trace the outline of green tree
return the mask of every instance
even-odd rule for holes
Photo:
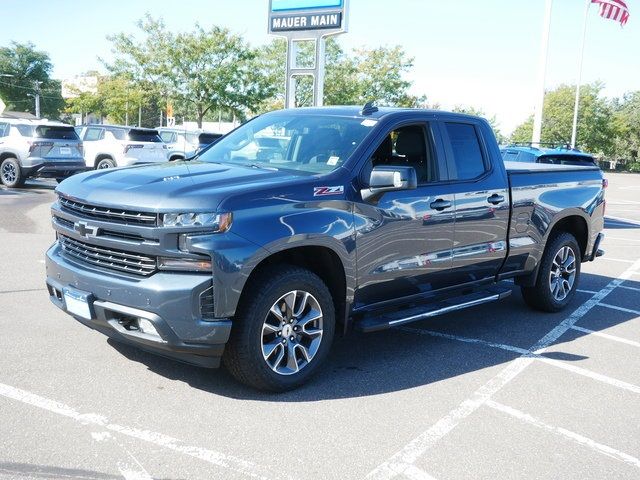
[[[36,49],[32,43],[23,43],[11,42],[10,46],[0,48],[0,96],[7,105],[8,110],[27,111],[35,113],[35,106],[34,95],[39,91],[41,116],[49,118],[57,118],[64,106],[64,101],[61,95],[61,86],[60,82],[50,77],[53,66],[47,53]]]
[[[612,121],[613,113],[612,103],[601,95],[603,87],[602,83],[597,82],[581,87],[578,126],[577,143],[580,148],[595,154],[608,155],[613,152],[615,131]],[[555,89],[546,93],[544,103],[542,134],[541,142],[569,142],[571,138],[575,97],[575,86],[561,85]],[[530,142],[533,130],[533,116],[516,128],[511,136],[511,142]]]
[[[614,143],[615,156],[621,159],[636,161],[638,160],[640,148],[640,91],[627,92],[622,98],[615,101],[614,106],[613,126],[616,132]]]
[[[125,32],[108,38],[113,42],[114,61],[106,66],[112,73],[129,77],[143,89],[168,102],[175,101],[188,113],[195,116],[200,126],[206,114],[212,110],[236,113],[241,116],[256,111],[264,99],[272,95],[271,87],[255,69],[256,50],[251,48],[239,35],[232,34],[228,29],[217,27],[206,29],[197,24],[192,31],[175,34],[167,30],[164,21],[147,16],[137,24],[143,35],[141,42]]]
[[[107,118],[110,122],[117,123],[137,124],[139,108],[147,107],[152,97],[141,86],[124,76],[98,76],[97,92],[78,91],[75,96],[67,100],[66,113],[93,113]]]
[[[408,92],[413,84],[404,78],[413,66],[413,59],[408,57],[401,47],[382,47],[374,49],[361,48],[349,53],[344,51],[333,37],[326,42],[326,65],[324,99],[325,105],[362,105],[372,100],[381,106],[426,107],[426,97],[415,97]],[[284,107],[286,55],[286,41],[278,39],[261,48],[255,68],[275,87],[274,94],[263,103],[262,108],[263,112]],[[311,82],[302,80],[296,99],[298,105],[309,105],[312,99]],[[306,48],[302,53],[302,62],[308,62],[308,57],[312,55],[312,50]]]

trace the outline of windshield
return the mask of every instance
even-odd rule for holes
[[[200,156],[199,160],[211,162],[244,164],[288,169],[311,173],[327,173],[342,165],[376,124],[376,120],[344,117],[315,115],[299,115],[283,113],[257,118],[224,137]]]

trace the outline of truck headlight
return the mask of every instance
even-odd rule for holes
[[[209,227],[216,233],[229,231],[232,221],[232,213],[167,213],[162,215],[162,225],[166,227],[178,227],[182,226],[191,227]]]

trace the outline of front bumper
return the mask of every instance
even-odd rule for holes
[[[145,278],[136,278],[99,271],[75,263],[61,255],[61,249],[57,242],[46,253],[47,286],[52,303],[69,314],[63,293],[67,288],[87,295],[92,319],[87,319],[70,313],[76,320],[118,341],[139,347],[144,350],[195,365],[213,368],[218,367],[231,329],[231,321],[227,319],[217,319],[213,321],[205,321],[198,317],[201,294],[211,288],[211,279],[208,275],[161,272]],[[159,336],[150,336],[138,331],[127,330],[123,325],[130,318],[138,318],[151,321]]]

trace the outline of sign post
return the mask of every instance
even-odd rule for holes
[[[268,34],[287,38],[287,43],[285,108],[295,108],[297,79],[306,75],[313,79],[313,106],[323,106],[323,101],[325,66],[325,45],[327,37],[344,33],[348,31],[348,6],[349,0],[269,0],[269,21]],[[297,62],[302,42],[313,42],[314,48],[313,65],[301,65]]]

